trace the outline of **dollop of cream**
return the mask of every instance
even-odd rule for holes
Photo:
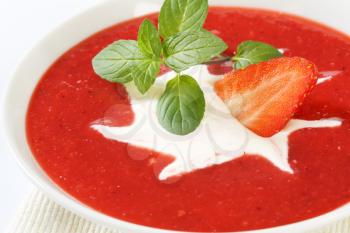
[[[293,173],[291,167],[288,162],[288,136],[294,131],[305,128],[312,128],[335,127],[340,126],[342,122],[338,119],[325,119],[313,121],[299,120],[292,119],[285,128],[280,132],[269,138],[260,137],[253,132],[243,126],[239,121],[232,117],[226,106],[216,94],[213,88],[214,83],[218,80],[222,78],[222,75],[213,75],[209,73],[205,65],[199,65],[192,68],[183,73],[190,75],[197,80],[205,95],[206,105],[206,110],[204,118],[198,128],[190,134],[185,136],[179,136],[171,134],[164,130],[157,121],[156,110],[157,101],[163,92],[167,81],[175,77],[176,74],[172,72],[167,73],[158,78],[146,95],[141,95],[137,90],[133,84],[127,84],[126,88],[131,100],[132,108],[135,114],[135,120],[131,125],[120,127],[112,127],[99,124],[92,124],[92,128],[96,130],[106,138],[123,142],[136,146],[146,148],[172,156],[176,159],[159,173],[159,180],[164,180],[170,177],[175,176],[227,162],[236,159],[245,155],[257,155],[263,157],[269,161],[275,166],[284,172]]]

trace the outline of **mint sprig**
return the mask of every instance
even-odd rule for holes
[[[151,21],[147,19],[143,21],[139,28],[137,40],[120,40],[111,44],[98,53],[93,59],[92,63],[94,71],[102,78],[111,82],[126,83],[133,81],[140,93],[145,94],[153,85],[162,65],[173,70],[178,74],[166,84],[166,88],[157,105],[157,117],[159,122],[167,131],[179,135],[185,135],[194,131],[199,125],[204,115],[205,107],[204,94],[195,79],[187,75],[181,75],[181,72],[197,64],[208,64],[213,58],[218,57],[214,62],[225,61],[227,58],[219,55],[228,48],[225,42],[212,33],[203,29],[204,23],[208,13],[208,0],[165,0],[159,15],[158,24],[159,32]],[[232,58],[236,69],[241,69],[253,64],[283,55],[277,49],[270,45],[256,41],[247,41],[239,44],[236,55]]]
[[[182,75],[179,73],[195,65],[207,62],[214,57],[222,53],[227,47],[225,43],[219,38],[210,32],[206,31],[202,28],[208,13],[208,0],[165,0],[159,15],[159,32],[149,19],[144,20],[139,29],[137,41],[129,40],[120,40],[113,43],[101,51],[93,60],[93,67],[95,71],[100,77],[112,82],[125,83],[133,81],[138,90],[143,94],[147,92],[154,83],[162,65],[167,66],[178,73],[176,77],[169,81],[165,90],[158,104],[157,111],[159,123],[167,130],[172,133],[182,135],[188,134],[196,129],[200,123],[204,115],[205,105],[204,95],[196,81],[192,77]]]

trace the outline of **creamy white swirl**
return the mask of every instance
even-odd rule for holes
[[[131,99],[132,108],[135,114],[135,120],[131,125],[123,127],[111,127],[100,124],[93,124],[92,128],[98,131],[106,138],[123,142],[136,146],[145,148],[173,156],[175,160],[161,171],[159,179],[164,180],[170,177],[187,173],[192,171],[227,162],[245,155],[258,155],[263,157],[283,171],[293,173],[288,161],[288,136],[293,132],[300,129],[305,128],[335,127],[341,125],[341,120],[337,119],[326,119],[314,121],[296,120],[292,119],[283,130],[272,137],[268,138],[264,138],[257,135],[243,126],[239,121],[232,117],[229,111],[213,90],[213,84],[223,76],[219,75],[213,75],[208,72],[207,67],[203,65],[199,65],[188,70],[184,73],[188,74],[195,78],[205,93],[206,105],[206,110],[204,118],[199,128],[192,133],[186,136],[177,136],[169,133],[162,128],[157,121],[156,112],[156,108],[157,100],[163,92],[167,81],[175,77],[175,73],[171,72],[165,74],[158,78],[155,84],[146,95],[140,95],[133,84],[125,85]]]

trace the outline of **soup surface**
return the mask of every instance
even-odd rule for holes
[[[317,216],[350,202],[350,38],[324,26],[293,16],[273,12],[251,9],[211,7],[205,27],[220,36],[230,46],[228,53],[232,54],[239,43],[245,40],[259,40],[284,49],[286,56],[301,56],[314,62],[321,72],[330,72],[336,75],[333,79],[318,85],[307,99],[295,118],[313,120],[335,117],[343,119],[342,126],[333,128],[304,129],[294,132],[289,138],[289,162],[295,174],[284,173],[260,156],[246,156],[224,164],[196,171],[176,178],[161,182],[158,178],[159,171],[172,161],[171,157],[104,138],[101,134],[91,128],[92,123],[98,121],[111,126],[129,125],[134,119],[128,96],[123,86],[104,81],[95,74],[91,65],[92,58],[105,46],[118,39],[136,39],[138,27],[144,18],[139,18],[124,22],[102,31],[81,42],[61,56],[49,69],[42,78],[33,94],[27,116],[27,137],[34,155],[41,166],[55,183],[81,202],[108,215],[134,223],[165,229],[193,231],[235,231],[265,228],[291,223]],[[219,72],[228,67],[210,67],[212,71]],[[149,15],[151,19],[156,23],[157,15]]]

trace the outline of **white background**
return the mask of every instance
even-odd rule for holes
[[[48,32],[53,29],[62,22],[80,11],[101,0],[0,0],[0,94],[2,98],[7,84],[16,65],[23,55],[41,38]],[[10,153],[1,131],[0,136],[0,232],[5,232],[11,223],[19,207],[24,203],[25,199],[34,187],[31,183],[25,176],[17,165]]]

